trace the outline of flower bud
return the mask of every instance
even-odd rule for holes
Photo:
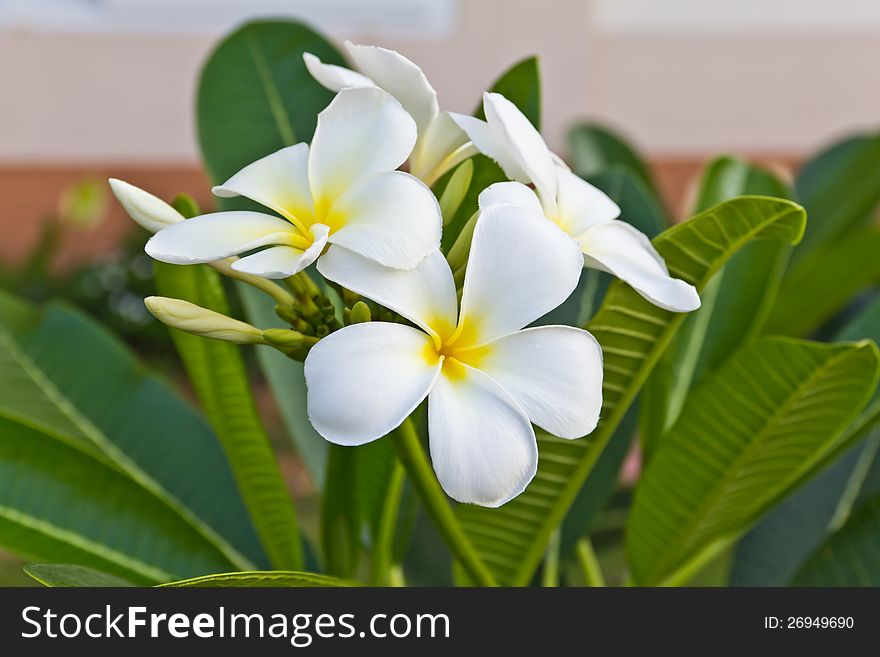
[[[155,196],[129,183],[116,179],[110,178],[109,183],[114,194],[131,218],[152,234],[168,226],[184,220],[184,216],[167,203]]]
[[[350,322],[352,324],[367,322],[371,321],[372,318],[370,309],[368,305],[362,301],[358,301],[351,309]]]
[[[150,312],[160,321],[171,327],[199,336],[242,344],[264,344],[263,332],[255,327],[248,324],[183,300],[153,296],[145,299],[145,304]]]
[[[463,202],[472,182],[473,174],[473,161],[469,159],[463,162],[455,171],[450,178],[439,200],[443,224],[444,227],[450,224]]]

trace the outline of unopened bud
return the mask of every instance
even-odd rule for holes
[[[155,233],[168,226],[184,220],[184,216],[170,205],[157,197],[129,183],[116,179],[110,179],[109,184],[114,194],[128,214],[133,220],[151,233]]]
[[[183,300],[153,296],[145,299],[145,304],[150,312],[160,321],[171,327],[196,335],[241,344],[264,344],[262,331],[251,325]]]
[[[455,171],[449,180],[439,200],[443,225],[445,226],[449,225],[461,206],[470,187],[473,176],[473,161],[469,159],[463,162]]]
[[[354,304],[351,310],[350,323],[353,324],[362,323],[371,321],[372,317],[370,309],[368,305],[361,300]]]

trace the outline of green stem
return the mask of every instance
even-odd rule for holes
[[[241,281],[250,285],[266,293],[272,297],[280,304],[286,307],[293,308],[296,304],[294,297],[280,286],[267,279],[238,271],[232,268],[231,264],[237,259],[233,258],[230,258],[210,263],[210,266],[222,274],[233,279]]]
[[[560,535],[559,528],[553,532],[548,543],[542,577],[542,587],[559,587],[560,558]]]
[[[494,578],[475,550],[463,530],[447,500],[421,445],[412,420],[407,418],[399,428],[392,433],[392,439],[399,458],[431,519],[455,558],[471,579],[475,585],[488,586],[496,586]]]
[[[391,586],[393,563],[393,557],[395,533],[405,480],[405,470],[399,462],[395,462],[394,468],[391,475],[371,556],[371,585],[376,586]]]
[[[606,582],[603,574],[596,554],[593,548],[592,544],[588,538],[581,538],[576,545],[576,556],[582,572],[586,586],[591,587],[606,587]]]

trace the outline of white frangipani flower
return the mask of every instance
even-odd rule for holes
[[[375,46],[359,45],[346,41],[345,46],[362,74],[339,66],[327,64],[311,53],[304,53],[304,61],[311,74],[320,84],[334,92],[349,87],[378,87],[393,95],[413,117],[418,127],[418,136],[414,150],[410,157],[410,172],[430,186],[446,172],[477,152],[467,135],[452,120],[447,112],[440,112],[436,93],[419,67],[407,58],[395,51]]]
[[[284,148],[251,164],[212,191],[220,197],[245,196],[277,212],[280,216],[250,211],[229,211],[202,215],[161,229],[148,243],[145,251],[157,260],[178,264],[206,263],[266,247],[231,264],[234,270],[268,278],[286,278],[304,269],[318,258],[327,244],[336,244],[388,267],[405,269],[415,267],[425,256],[439,249],[441,218],[437,200],[425,184],[409,174],[394,170],[408,158],[416,139],[416,123],[392,96],[377,88],[343,89],[319,116],[311,147],[304,143]]]
[[[522,329],[563,302],[576,287],[583,261],[576,244],[537,214],[505,203],[483,207],[475,229],[459,312],[452,271],[440,252],[431,255],[412,271],[390,270],[333,245],[317,265],[322,275],[404,316],[419,328],[381,321],[350,325],[317,342],[305,360],[309,418],[318,432],[331,442],[351,447],[373,441],[396,429],[427,396],[430,453],[437,476],[445,491],[456,500],[496,508],[524,490],[537,470],[538,449],[532,423],[562,438],[580,438],[595,429],[601,405],[602,361],[600,346],[588,332],[563,325]]]
[[[617,220],[620,208],[601,191],[574,174],[549,150],[540,134],[516,106],[499,93],[485,93],[483,105],[487,121],[464,115],[451,115],[482,153],[495,160],[511,180],[534,185],[538,198],[528,189],[516,183],[503,183],[491,186],[485,194],[487,201],[506,200],[534,208],[539,205],[547,218],[577,241],[583,253],[584,266],[593,267],[613,274],[628,284],[642,296],[659,307],[676,312],[690,312],[700,307],[700,300],[695,287],[681,280],[671,277],[663,260],[645,235],[626,222]]]

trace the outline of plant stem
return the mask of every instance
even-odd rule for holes
[[[394,465],[390,479],[371,556],[371,585],[376,586],[390,586],[392,578],[393,557],[395,533],[400,505],[405,481],[405,470],[398,460]]]
[[[559,555],[560,543],[560,535],[559,528],[553,532],[548,543],[542,576],[542,586],[547,587],[558,587],[559,583],[560,553]]]
[[[463,530],[446,498],[422,447],[411,419],[407,418],[391,435],[399,458],[431,519],[455,558],[476,586],[496,586],[493,576],[475,550]]]
[[[585,537],[579,540],[576,545],[576,556],[584,578],[586,586],[591,587],[602,587],[606,586],[606,581],[600,567],[597,556],[589,539]]]
[[[235,261],[234,257],[210,263],[210,266],[222,274],[231,278],[248,284],[266,293],[272,297],[280,304],[286,307],[293,307],[296,303],[294,297],[282,287],[265,278],[245,273],[232,269],[231,264]]]

